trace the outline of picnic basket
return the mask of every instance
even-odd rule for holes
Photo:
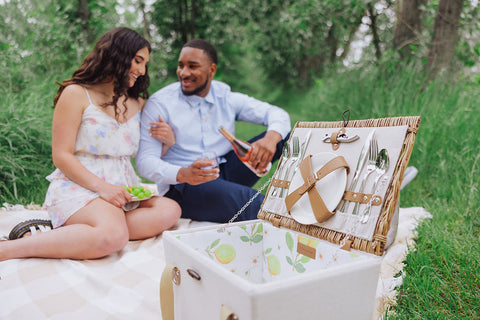
[[[274,199],[272,188],[287,182],[275,178],[279,172],[280,163],[266,192],[266,196],[256,220],[202,227],[195,229],[164,232],[165,253],[167,265],[163,273],[160,294],[162,305],[162,313],[165,319],[219,318],[224,319],[260,320],[286,319],[308,319],[314,314],[320,319],[371,319],[381,263],[393,217],[399,204],[400,187],[412,150],[421,119],[416,116],[363,120],[324,122],[297,122],[292,130],[290,140],[296,137],[309,142],[304,160],[332,149],[348,163],[350,169],[346,180],[351,180],[360,150],[366,139],[374,131],[378,133],[379,144],[387,145],[392,152],[388,178],[376,196],[383,199],[377,204],[369,222],[361,225],[354,215],[336,210],[332,217],[324,222],[305,224],[297,222],[293,211],[272,210],[278,202]],[[358,143],[339,142],[337,134],[341,132],[345,135],[358,136]],[[330,141],[322,138],[327,133]],[[347,191],[341,197],[347,200]]]

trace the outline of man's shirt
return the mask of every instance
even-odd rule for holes
[[[241,93],[232,92],[227,84],[216,81],[212,81],[210,90],[206,97],[183,95],[179,81],[169,85],[158,91],[149,98],[142,112],[141,123],[141,139],[136,161],[137,168],[140,175],[155,182],[158,187],[159,194],[163,195],[168,189],[170,184],[178,184],[176,179],[178,171],[181,167],[187,167],[202,155],[203,151],[215,151],[219,157],[220,162],[226,161],[221,157],[232,150],[231,143],[217,130],[221,126],[225,127],[230,133],[235,134],[235,121],[242,121],[267,126],[268,131],[272,130],[278,132],[284,139],[290,130],[290,119],[288,113],[280,108],[258,100]],[[158,122],[158,115],[172,128],[176,142],[161,158],[163,143],[149,135],[150,122]]]

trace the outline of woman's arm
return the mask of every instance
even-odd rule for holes
[[[165,122],[163,120],[160,115],[158,116],[159,122],[150,122],[150,127],[149,132],[151,136],[157,139],[163,143],[162,152],[162,157],[166,153],[169,148],[175,144],[175,136],[170,126]]]
[[[83,166],[80,162],[74,155],[74,151],[77,134],[81,123],[82,115],[89,103],[84,88],[78,85],[70,85],[64,89],[56,105],[53,117],[52,132],[52,156],[54,164],[67,177],[79,185],[94,192],[96,192],[105,200],[118,207],[122,207],[127,202],[132,199],[129,193],[120,186],[113,185],[98,177]]]

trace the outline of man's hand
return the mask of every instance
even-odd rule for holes
[[[253,149],[252,154],[249,161],[252,166],[259,171],[265,170],[272,159],[276,151],[276,147],[277,143],[281,141],[282,137],[278,132],[274,131],[267,131],[264,137],[252,143]]]
[[[206,159],[196,159],[189,167],[180,169],[177,174],[177,181],[181,183],[187,183],[191,185],[196,185],[211,181],[217,179],[219,176],[219,168],[209,169],[203,169],[203,167],[211,166],[214,164],[212,160]]]

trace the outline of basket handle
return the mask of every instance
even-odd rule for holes
[[[176,268],[173,264],[168,264],[164,269],[161,279],[160,284],[160,302],[162,317],[163,320],[174,320],[174,306],[173,283],[173,273]]]
[[[239,320],[239,317],[228,307],[222,304],[220,314],[220,320]]]

